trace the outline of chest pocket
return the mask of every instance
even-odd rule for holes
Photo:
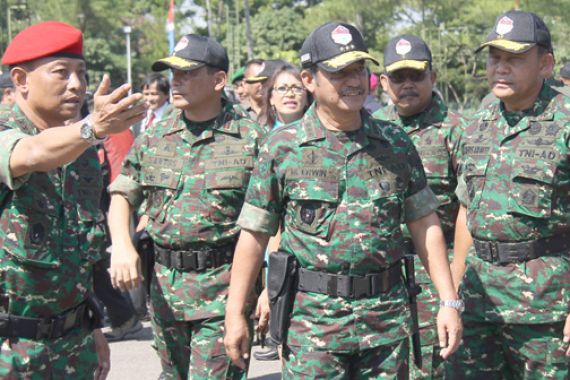
[[[469,208],[475,209],[479,208],[485,183],[485,176],[491,152],[490,151],[490,146],[472,146],[466,145],[465,149],[467,153],[464,158],[463,171],[469,199]],[[469,152],[478,153],[475,155],[469,155]]]
[[[390,235],[393,233],[387,224],[388,222],[395,228],[399,228],[404,219],[403,206],[404,195],[408,185],[409,179],[409,173],[403,170],[393,171],[384,166],[378,166],[369,171],[377,174],[366,181],[371,202],[370,207],[371,207],[369,224],[375,227],[381,227],[378,233]]]
[[[141,176],[141,184],[146,195],[146,199],[145,214],[155,221],[162,223],[165,219],[168,208],[172,203],[177,195],[184,165],[184,161],[183,157],[175,157],[175,148],[170,147],[171,144],[163,146],[160,144],[155,155],[149,154],[143,157],[142,161]]]
[[[550,218],[552,211],[553,181],[554,182],[556,166],[553,164],[540,164],[536,162],[524,162],[513,168],[512,182],[512,188],[508,202],[508,213],[521,214],[537,218]]]
[[[59,267],[61,263],[59,255],[61,250],[61,229],[58,209],[62,206],[58,202],[57,193],[50,188],[51,184],[47,173],[34,173],[23,187],[12,193],[12,200],[2,213],[2,219],[8,225],[1,235],[0,243],[5,251],[20,263],[43,269],[51,269]]]
[[[315,180],[292,180],[287,182],[287,187],[286,191],[291,203],[287,213],[290,220],[290,226],[294,229],[310,235],[313,235],[327,241],[330,239],[334,218],[339,201],[339,186],[338,182],[327,182]]]
[[[215,223],[233,223],[236,221],[243,204],[247,187],[249,181],[251,168],[248,167],[242,168],[233,167],[214,172],[206,172],[205,176],[203,196],[203,204],[206,209],[211,221]],[[253,156],[250,161],[253,162]]]
[[[417,148],[418,154],[420,155],[425,172],[427,178],[435,178],[448,179],[450,173],[449,166],[449,162],[450,158],[449,153],[445,147],[443,141],[438,141],[433,145],[418,145]]]

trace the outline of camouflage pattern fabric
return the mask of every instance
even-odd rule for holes
[[[32,123],[16,105],[11,111],[0,114],[0,312],[24,317],[43,318],[54,316],[74,307],[84,301],[92,290],[92,266],[103,257],[105,236],[104,219],[99,204],[103,186],[97,154],[95,148],[90,148],[76,160],[60,168],[47,172],[38,172],[12,179],[9,167],[10,153],[21,138],[39,133]],[[26,356],[42,350],[52,350],[50,357],[56,357],[63,346],[71,352],[73,347],[83,350],[81,342],[67,344],[65,336],[60,343],[50,341],[35,345],[35,341],[19,339],[22,346],[31,346],[30,352],[26,349],[11,351],[9,342],[2,338],[2,357],[7,358],[5,363],[15,364]],[[73,371],[83,365],[79,360],[75,365],[70,362],[68,370]],[[60,353],[64,357],[81,357],[88,354],[78,352],[70,355]],[[82,330],[82,340],[87,339],[88,331]],[[43,378],[51,376],[47,365]]]
[[[469,230],[475,239],[505,242],[532,240],[570,232],[570,166],[568,160],[570,149],[570,99],[544,84],[535,105],[525,112],[506,112],[498,101],[479,111],[461,134],[458,141],[458,157],[461,164],[457,194],[461,202],[466,205]],[[505,334],[488,333],[491,338],[502,344],[503,349],[495,351],[487,347],[489,343],[479,339],[467,339],[476,335],[468,330],[468,325],[486,323],[492,328],[513,328],[518,325],[534,329],[556,329],[570,312],[570,294],[567,290],[570,282],[570,258],[567,252],[555,252],[537,259],[502,266],[481,260],[472,249],[467,258],[468,267],[459,292],[467,305],[463,318],[466,325],[463,345],[451,359],[454,368],[485,364],[481,362],[460,361],[472,352],[485,349],[500,357],[507,357]],[[503,374],[521,370],[516,362],[508,362]],[[541,353],[542,358],[534,357],[536,361],[544,361],[555,352],[549,349]],[[524,336],[508,336],[517,341],[524,341]],[[568,376],[568,358],[566,362],[564,376]],[[555,340],[550,340],[548,347],[556,346]],[[563,336],[560,326],[557,340]],[[518,355],[525,357],[522,347]],[[485,369],[477,367],[473,371]]]
[[[301,266],[309,269],[331,273],[360,276],[380,271],[392,265],[399,265],[403,254],[403,235],[399,224],[425,216],[437,208],[437,200],[427,185],[420,159],[412,143],[402,130],[372,118],[362,111],[362,127],[352,132],[333,132],[324,128],[316,115],[313,105],[299,122],[272,131],[262,149],[249,186],[244,206],[238,223],[243,228],[274,236],[281,221],[283,226],[280,249],[295,255]],[[368,349],[396,344],[410,335],[411,322],[405,285],[399,284],[386,293],[371,297],[355,300],[308,292],[297,292],[286,345],[336,353],[354,354]]]
[[[93,373],[97,368],[98,360],[92,335],[84,330],[79,328],[70,332],[64,337],[52,340],[6,339],[0,337],[0,379],[27,379],[34,380],[57,379],[93,379]]]
[[[122,172],[110,187],[110,193],[123,195],[133,207],[137,208],[146,200],[146,208],[142,213],[149,216],[147,231],[154,242],[165,248],[180,250],[223,247],[234,243],[240,230],[236,223],[244,198],[251,171],[258,152],[258,144],[263,135],[259,126],[250,120],[240,118],[231,103],[223,102],[223,110],[214,121],[195,123],[185,120],[181,111],[176,111],[171,117],[156,124],[137,139],[125,161]],[[155,318],[165,321],[195,321],[224,316],[230,276],[231,263],[199,272],[174,269],[156,263],[151,288],[151,301]]]
[[[164,379],[246,379],[246,372],[231,364],[231,360],[226,356],[223,343],[224,329],[224,317],[218,317],[196,321],[168,321],[152,318],[153,329],[155,333],[154,340],[157,352],[161,360]]]
[[[414,144],[421,158],[426,175],[428,184],[436,195],[440,205],[437,211],[451,253],[453,247],[452,243],[459,203],[455,194],[455,189],[457,185],[457,161],[453,155],[454,137],[458,134],[452,134],[453,129],[462,127],[464,121],[460,115],[449,110],[439,95],[433,93],[430,105],[422,112],[410,117],[400,117],[394,105],[388,106],[379,110],[372,115],[376,118],[391,122],[403,128]],[[420,260],[415,257],[416,281],[422,288],[422,292],[417,296],[420,337],[422,348],[422,368],[417,368],[414,364],[410,365],[412,379],[433,379],[442,378],[443,374],[442,361],[438,353],[440,349],[438,342],[436,324],[436,318],[439,307],[439,298],[435,288]],[[406,226],[402,225],[405,235],[410,236]]]
[[[360,380],[376,379],[380,380],[399,379],[407,379],[409,370],[407,359],[409,355],[408,340],[404,339],[395,344],[367,349],[355,354],[338,353],[312,349],[311,347],[295,347],[289,346],[285,348],[284,353],[285,358],[282,378],[295,380],[306,379],[343,379]]]

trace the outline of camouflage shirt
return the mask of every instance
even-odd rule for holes
[[[455,226],[459,203],[455,194],[457,183],[457,162],[453,154],[455,142],[452,138],[458,134],[452,134],[453,129],[460,128],[464,122],[461,116],[449,110],[439,95],[433,93],[431,103],[424,111],[410,117],[400,117],[394,105],[388,106],[375,112],[373,116],[381,120],[389,121],[403,128],[414,144],[421,158],[426,175],[428,184],[436,195],[440,205],[437,211],[447,243],[448,248],[452,248]],[[418,307],[420,327],[434,325],[439,306],[437,292],[418,256],[415,261],[416,277],[416,282],[422,284],[422,291],[418,296]],[[437,338],[435,333],[428,337],[422,336],[422,344],[435,343]],[[405,234],[409,236],[406,225],[402,225]]]
[[[245,203],[238,223],[243,228],[271,235],[275,234],[280,223],[283,227],[280,249],[294,254],[302,267],[335,274],[356,275],[378,272],[399,261],[403,255],[401,223],[420,218],[437,209],[437,200],[427,185],[420,159],[410,140],[400,128],[371,118],[366,112],[362,112],[362,127],[353,132],[333,132],[323,127],[316,115],[313,105],[299,122],[272,130],[262,149],[248,189]],[[356,300],[332,297],[328,295],[309,292],[297,292],[287,343],[294,346],[308,346],[339,352],[351,352],[392,343],[407,336],[411,328],[405,286],[398,285],[388,292],[377,296]]]
[[[506,112],[501,102],[496,101],[477,113],[467,125],[457,141],[461,175],[457,191],[459,199],[467,208],[467,221],[470,232],[475,239],[506,242],[514,242],[532,240],[570,232],[570,140],[570,99],[545,84],[534,105],[525,112]],[[472,271],[468,270],[464,283],[472,313],[488,319],[510,322],[535,323],[564,319],[569,312],[570,296],[568,289],[570,282],[570,265],[568,252],[557,252],[562,255],[546,256],[520,264],[494,265],[471,256]]]
[[[213,120],[196,124],[185,120],[181,111],[176,111],[167,119],[159,122],[139,136],[124,163],[123,170],[110,187],[110,193],[124,195],[130,204],[137,209],[145,199],[147,208],[141,212],[150,217],[147,231],[155,243],[168,249],[183,250],[223,246],[234,243],[240,230],[236,223],[244,198],[251,171],[258,152],[258,143],[263,136],[259,126],[250,120],[238,118],[231,103],[224,102],[223,111]],[[199,272],[183,271],[156,264],[155,269],[159,287],[153,290],[151,294],[155,315],[162,319],[193,320],[223,315],[229,280],[230,264]]]
[[[20,139],[39,132],[16,105],[11,111],[0,114],[0,225],[0,311],[27,317],[45,317],[55,315],[75,306],[86,299],[87,293],[92,290],[92,264],[101,259],[105,248],[104,218],[100,208],[100,200],[103,188],[100,166],[95,148],[89,148],[76,160],[64,166],[48,172],[36,172],[16,178],[11,177],[9,165],[11,152]]]

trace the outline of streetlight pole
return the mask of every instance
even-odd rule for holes
[[[131,85],[131,89],[129,90],[129,94],[133,93],[132,92],[132,88],[131,67],[131,53],[130,34],[132,30],[131,26],[126,25],[122,28],[126,36],[126,46],[127,68],[127,82]]]

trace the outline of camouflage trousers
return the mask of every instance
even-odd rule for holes
[[[405,338],[392,345],[376,347],[355,353],[341,353],[319,350],[312,347],[285,346],[283,352],[284,364],[282,370],[283,379],[314,379],[318,378],[330,380],[337,379],[386,379],[408,379],[408,372],[409,340]]]
[[[464,324],[463,343],[445,364],[446,378],[451,379],[483,379],[487,380],[504,379],[569,379],[570,361],[565,355],[565,349],[567,345],[562,342],[564,322],[559,322],[547,324],[505,324],[482,322],[477,322],[466,320]]]
[[[85,329],[77,328],[61,338],[50,340],[42,340],[38,341],[20,338],[0,338],[0,378],[9,380],[24,379],[40,380],[51,379],[93,379],[93,374],[97,367],[98,361],[92,334]]]
[[[225,352],[223,341],[224,316],[207,319],[192,321],[167,321],[153,318],[152,322],[153,326],[155,347],[160,358],[164,378],[181,380],[186,379],[198,380],[203,379],[246,379],[248,370],[244,371],[233,365]]]

